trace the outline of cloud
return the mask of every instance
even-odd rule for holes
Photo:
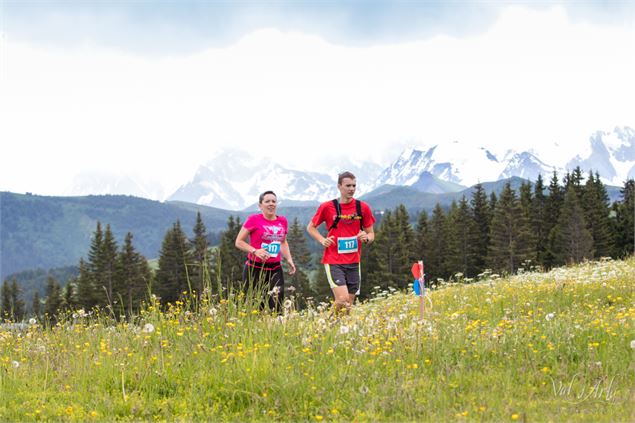
[[[555,155],[553,143],[572,149],[599,129],[611,129],[616,125],[634,125],[631,103],[635,90],[631,75],[635,74],[633,29],[572,22],[563,8],[536,10],[509,6],[485,32],[467,37],[438,36],[415,41],[367,46],[340,45],[303,32],[263,29],[252,32],[225,47],[213,47],[187,55],[149,56],[87,43],[72,48],[35,45],[5,38],[3,43],[0,111],[3,152],[0,189],[60,195],[77,172],[87,169],[110,169],[136,173],[161,182],[169,192],[192,176],[197,166],[223,146],[242,147],[255,154],[273,157],[298,169],[310,169],[318,163],[349,156],[386,161],[397,156],[406,144],[428,146],[457,139],[493,148],[541,149]]]

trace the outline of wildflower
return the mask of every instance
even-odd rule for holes
[[[37,322],[38,321],[34,318],[30,318],[29,320],[29,324],[31,325],[35,325]]]
[[[512,413],[511,419],[514,420],[518,420],[520,416],[516,413],[514,413],[513,415]]]
[[[287,287],[287,289],[289,292],[293,292],[297,290],[296,289],[294,286],[291,286]]]
[[[323,420],[323,416],[321,415],[316,415],[315,418],[317,421],[321,421]]]
[[[155,328],[153,327],[155,326],[150,323],[146,323],[143,328],[142,331],[142,332],[146,333],[150,333],[154,332]]]
[[[290,309],[292,307],[293,303],[290,299],[286,299],[283,303],[283,308],[286,309]]]
[[[341,334],[345,334],[349,333],[349,329],[350,330],[348,326],[342,325],[339,330],[340,335]]]
[[[217,308],[211,307],[208,312],[211,316],[215,316],[218,312]]]
[[[545,317],[545,318],[547,321],[551,321],[555,316],[555,313],[551,312],[552,313],[548,313]]]
[[[13,362],[12,360],[12,366],[15,370],[16,369],[20,366],[20,363],[19,362],[14,360]]]
[[[635,340],[632,340],[630,343],[630,347],[635,350]]]

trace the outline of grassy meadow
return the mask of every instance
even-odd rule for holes
[[[332,318],[326,305],[298,313],[289,308],[278,318],[238,305],[236,301],[208,299],[195,306],[180,303],[165,312],[150,303],[133,323],[116,322],[105,312],[88,314],[78,310],[50,329],[39,323],[22,330],[5,325],[0,331],[0,421],[110,421],[114,420],[153,421],[461,421],[635,421],[635,259],[624,261],[604,261],[557,269],[547,273],[526,272],[510,278],[491,277],[472,284],[447,284],[431,293],[425,320],[419,320],[417,297],[398,292],[380,292],[371,300],[356,306],[351,315]]]

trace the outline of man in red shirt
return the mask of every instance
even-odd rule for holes
[[[360,262],[361,252],[361,243],[372,243],[375,237],[373,226],[375,220],[369,205],[353,198],[356,188],[356,177],[350,172],[343,172],[338,177],[338,188],[340,192],[340,199],[322,203],[319,207],[307,228],[308,233],[324,247],[323,263],[329,283],[334,295],[336,312],[342,310],[348,312],[360,290],[361,276]],[[317,229],[322,223],[326,223],[327,233],[325,238]]]

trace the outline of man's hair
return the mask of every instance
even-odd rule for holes
[[[340,173],[338,176],[338,185],[341,185],[344,178],[356,179],[355,175],[352,173],[348,171],[347,171]]]
[[[277,198],[277,196],[273,191],[269,190],[270,191],[266,191],[259,195],[259,204],[262,204],[263,201],[265,196],[268,194],[272,194],[273,195]]]

